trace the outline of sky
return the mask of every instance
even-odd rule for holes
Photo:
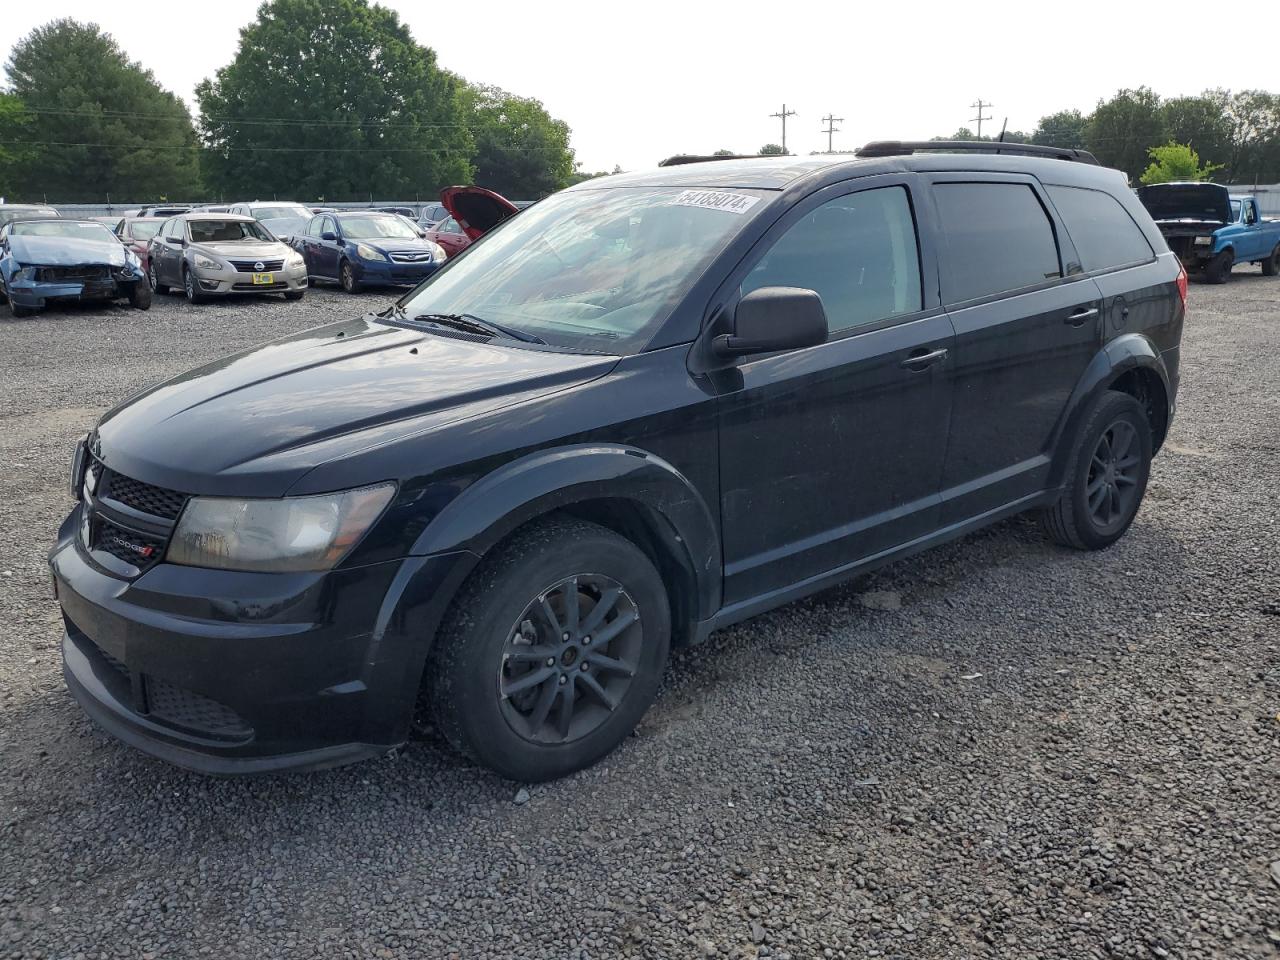
[[[797,155],[827,148],[823,116],[841,117],[832,145],[847,150],[875,139],[921,139],[975,126],[975,100],[992,103],[984,129],[1032,130],[1041,115],[1075,107],[1085,112],[1120,88],[1147,85],[1165,97],[1197,93],[1208,87],[1280,89],[1274,57],[1239,56],[1226,21],[1205,14],[1203,2],[1161,5],[1081,0],[1071,3],[895,3],[861,7],[847,3],[782,2],[598,4],[490,0],[481,6],[409,0],[382,0],[405,20],[417,40],[435,50],[440,64],[470,80],[541,100],[552,115],[569,123],[577,159],[586,170],[644,169],[675,153],[709,153],[722,148],[747,153],[781,140],[780,121],[770,116],[788,107],[787,148]],[[38,4],[7,3],[1,47],[55,17],[96,21],[165,86],[194,105],[193,86],[234,58],[241,27],[254,18],[258,0],[219,0],[216,11],[180,0],[161,15],[134,0],[46,0]],[[1250,9],[1251,36],[1275,37],[1280,13],[1265,3]],[[1212,25],[1220,39],[1188,55],[1189,27]]]

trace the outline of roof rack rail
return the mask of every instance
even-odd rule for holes
[[[867,144],[857,150],[856,155],[862,158],[899,156],[912,154],[921,151],[956,152],[975,152],[1049,157],[1097,165],[1098,161],[1093,154],[1085,150],[1001,141],[876,141]]]
[[[659,167],[676,166],[685,164],[714,161],[727,160],[754,159],[759,155],[677,155],[666,158],[658,163]]]

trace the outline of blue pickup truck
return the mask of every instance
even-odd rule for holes
[[[1280,221],[1261,219],[1256,197],[1231,195],[1227,187],[1218,184],[1199,182],[1175,182],[1142,187],[1138,191],[1139,198],[1166,239],[1170,248],[1181,260],[1188,273],[1197,272],[1209,283],[1226,283],[1234,264],[1247,262],[1260,263],[1265,276],[1280,274]]]

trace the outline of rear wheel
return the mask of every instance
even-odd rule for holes
[[[1275,276],[1280,273],[1280,244],[1278,244],[1269,257],[1262,261],[1262,273],[1267,276]]]
[[[514,780],[539,781],[562,776],[590,765],[615,748],[633,728],[655,697],[670,648],[670,612],[663,582],[647,556],[628,540],[595,524],[568,518],[540,521],[523,530],[481,563],[453,602],[432,655],[423,690],[435,727],[463,754]]]
[[[1143,405],[1131,395],[1109,390],[1100,397],[1087,417],[1071,455],[1066,485],[1058,502],[1043,513],[1043,521],[1048,533],[1060,543],[1080,549],[1100,549],[1113,543],[1125,533],[1139,509],[1148,480],[1153,445],[1150,425]]]
[[[1230,276],[1234,260],[1232,250],[1224,250],[1208,262],[1203,269],[1203,275],[1206,282],[1216,284],[1226,283]]]
[[[361,287],[360,281],[355,277],[354,270],[349,262],[343,261],[340,268],[339,278],[342,289],[349,293],[358,293]]]
[[[170,288],[166,285],[158,282],[158,276],[154,260],[152,260],[148,267],[148,282],[151,289],[154,293],[164,294],[168,294]]]
[[[139,281],[132,284],[128,292],[128,299],[131,306],[136,309],[141,310],[148,310],[152,303],[152,290],[150,284]]]

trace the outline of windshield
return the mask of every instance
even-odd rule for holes
[[[1233,222],[1238,220],[1240,216],[1242,201],[1237,199],[1230,200],[1231,218]]]
[[[131,237],[137,240],[148,240],[156,236],[163,221],[158,219],[153,221],[144,221],[146,220],[133,221],[128,227],[128,232]]]
[[[15,220],[33,218],[55,218],[59,216],[56,210],[52,208],[42,207],[38,208],[26,207],[7,208],[0,206],[0,224]]]
[[[259,220],[296,219],[310,217],[311,213],[303,207],[296,205],[284,205],[280,206],[258,207],[252,210],[253,216]]]
[[[551,344],[619,355],[641,349],[710,262],[763,206],[761,191],[729,193],[662,188],[613,188],[569,191],[551,197],[504,223],[410,294],[401,304],[408,318],[428,314],[470,314],[540,338]]]
[[[258,222],[247,220],[190,220],[188,224],[190,240],[195,243],[228,242],[251,240],[273,242],[274,238]]]
[[[405,221],[394,215],[368,215],[370,216],[344,217],[339,220],[344,238],[358,240],[387,238],[404,239],[417,239],[417,234]]]
[[[115,242],[117,238],[102,223],[93,222],[53,219],[28,222],[19,222],[12,225],[11,236],[41,236],[74,238],[78,239]]]

